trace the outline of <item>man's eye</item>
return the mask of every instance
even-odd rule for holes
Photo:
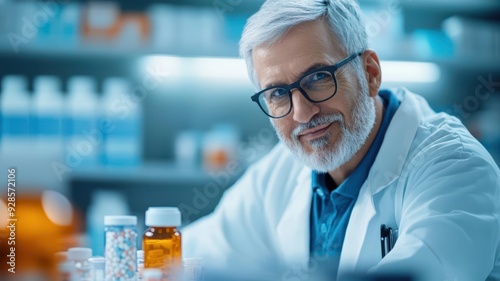
[[[323,72],[318,72],[320,73],[315,73],[311,75],[310,80],[312,82],[319,81],[325,79],[327,76],[327,74]]]
[[[287,93],[288,92],[284,89],[278,88],[279,89],[275,89],[271,92],[270,96],[276,98],[285,96]]]

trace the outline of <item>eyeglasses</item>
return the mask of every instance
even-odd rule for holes
[[[265,89],[255,94],[251,97],[252,101],[256,102],[265,114],[272,118],[281,118],[287,115],[291,112],[293,106],[292,99],[292,89],[298,89],[303,96],[309,101],[313,103],[318,103],[326,101],[335,96],[337,89],[337,81],[334,72],[363,53],[357,53],[346,58],[334,65],[322,67],[306,72],[302,77],[292,84],[279,86],[273,86]]]

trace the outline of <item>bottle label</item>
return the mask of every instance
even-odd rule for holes
[[[29,128],[29,117],[25,115],[18,115],[10,114],[8,115],[4,115],[2,119],[1,129],[2,135],[19,136],[28,136]]]

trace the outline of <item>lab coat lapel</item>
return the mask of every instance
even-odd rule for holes
[[[370,190],[369,185],[365,182],[360,191],[358,198],[352,211],[346,231],[339,266],[339,275],[340,275],[346,272],[353,272],[360,254],[367,231],[370,222],[376,213]]]
[[[386,135],[375,161],[366,180],[361,189],[350,218],[345,237],[339,265],[339,275],[346,273],[353,272],[357,267],[360,255],[364,254],[362,251],[370,223],[377,213],[376,208],[378,205],[375,195],[383,190],[398,178],[404,165],[413,140],[418,128],[420,118],[418,110],[418,102],[413,95],[406,90],[402,89],[394,91],[397,97],[401,102],[400,106],[396,112],[387,130]],[[381,254],[377,252],[372,254]]]
[[[312,194],[311,185],[311,169],[307,168],[303,168],[299,174],[293,193],[280,221],[277,227],[277,232],[279,248],[283,259],[287,265],[302,264],[307,262],[309,255],[309,230],[311,198]]]

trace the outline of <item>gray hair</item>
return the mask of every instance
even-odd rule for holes
[[[240,43],[240,54],[245,60],[249,76],[256,88],[260,90],[260,87],[253,63],[252,52],[255,47],[262,44],[272,44],[278,40],[291,28],[303,22],[316,20],[322,18],[327,19],[332,35],[339,40],[342,49],[349,55],[360,52],[366,49],[368,44],[367,34],[365,29],[364,20],[359,6],[355,0],[267,0],[262,6],[259,11],[249,18],[245,26]],[[354,62],[354,66],[358,76],[362,74],[362,70],[359,57]]]

